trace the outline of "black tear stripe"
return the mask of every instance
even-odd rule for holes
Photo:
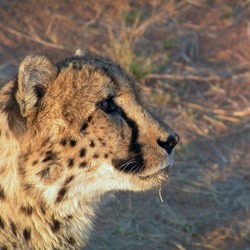
[[[31,230],[29,228],[25,228],[23,231],[23,236],[25,240],[25,241],[29,241],[31,237]]]
[[[124,111],[120,108],[120,112],[122,116],[127,123],[128,125],[131,129],[132,133],[130,141],[129,151],[131,156],[125,159],[113,159],[112,162],[115,167],[120,170],[127,173],[139,173],[143,171],[145,167],[142,151],[142,147],[140,143],[138,143],[139,130],[137,124],[126,115]]]

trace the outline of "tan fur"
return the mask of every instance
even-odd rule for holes
[[[95,210],[105,193],[116,190],[144,191],[160,185],[168,179],[168,168],[172,163],[172,154],[168,154],[158,141],[166,142],[171,130],[168,126],[158,122],[144,107],[138,94],[136,84],[120,67],[105,59],[94,57],[83,51],[77,50],[75,56],[56,65],[48,58],[44,56],[29,56],[20,65],[17,79],[11,80],[1,89],[0,96],[0,249],[79,249],[86,245],[95,215]]]

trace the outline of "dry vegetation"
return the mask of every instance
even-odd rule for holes
[[[207,250],[250,250],[250,164],[250,64],[249,1],[175,0],[166,1],[128,0],[82,1],[78,0],[68,1],[6,1],[0,0],[0,79],[2,83],[15,73],[18,63],[26,54],[43,53],[51,55],[55,60],[71,54],[78,47],[84,47],[100,54],[110,56],[128,70],[141,84],[143,95],[155,113],[174,127],[181,136],[181,142],[176,151],[176,163],[171,173],[171,182],[163,191],[164,204],[160,202],[157,190],[142,194],[118,193],[115,199],[103,206],[88,250],[130,249]]]

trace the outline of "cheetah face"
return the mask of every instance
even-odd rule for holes
[[[56,65],[45,56],[37,56],[27,57],[20,66],[14,94],[18,108],[18,124],[10,123],[13,132],[20,142],[21,151],[20,162],[20,173],[23,173],[22,180],[27,187],[39,189],[44,196],[50,197],[51,201],[59,202],[70,197],[74,198],[81,193],[91,193],[100,194],[113,190],[125,190],[140,191],[159,186],[168,179],[169,167],[173,165],[173,150],[179,139],[178,135],[167,125],[157,120],[145,107],[139,95],[136,83],[117,65],[106,59],[96,57],[79,51],[76,55],[61,62]]]

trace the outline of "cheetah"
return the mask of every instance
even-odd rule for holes
[[[51,249],[79,249],[87,245],[98,205],[108,194],[118,190],[143,191],[159,187],[168,181],[169,168],[173,163],[173,149],[179,140],[179,136],[166,124],[157,120],[145,107],[139,93],[137,84],[121,67],[108,59],[97,56],[78,48],[75,55],[56,64],[48,57],[43,55],[27,56],[21,63],[16,77],[6,83],[0,91],[0,249],[46,250]]]

